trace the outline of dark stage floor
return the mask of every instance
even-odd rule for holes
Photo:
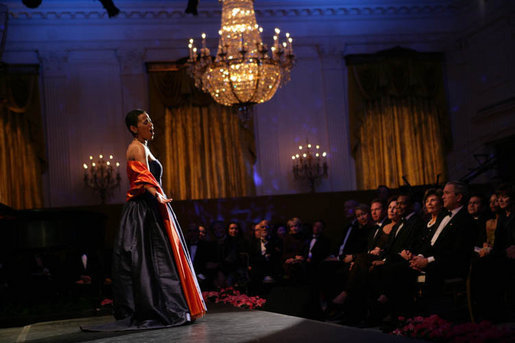
[[[113,320],[112,316],[98,316],[36,323],[22,327],[0,329],[0,342],[42,342],[54,343],[77,342],[222,342],[338,342],[352,343],[357,342],[417,342],[411,339],[385,334],[373,329],[362,329],[315,321],[286,315],[263,311],[255,311],[240,310],[228,305],[209,305],[209,311],[206,316],[192,325],[166,329],[132,332],[102,333],[98,332],[92,333],[81,332],[78,326],[105,323]]]

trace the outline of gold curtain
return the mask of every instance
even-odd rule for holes
[[[41,174],[45,164],[45,152],[40,108],[37,66],[25,65],[2,65],[0,75],[0,95],[2,99],[0,105],[0,202],[17,209],[35,208],[42,207],[43,201],[41,182]]]
[[[152,149],[164,165],[163,183],[165,189],[170,196],[177,200],[251,196],[255,195],[255,186],[253,180],[253,166],[255,162],[255,152],[252,122],[252,117],[248,120],[247,125],[243,125],[234,109],[217,104],[206,94],[198,90],[184,68],[177,68],[171,71],[154,70],[149,65],[150,113],[156,128],[156,139],[152,145]]]
[[[352,150],[356,163],[358,189],[373,189],[382,184],[395,188],[403,184],[403,176],[413,185],[430,184],[435,182],[438,174],[443,181],[446,177],[446,167],[445,156],[451,144],[444,87],[441,55],[432,53],[421,54],[410,50],[397,48],[373,55],[355,55],[346,57],[349,73],[349,107]]]

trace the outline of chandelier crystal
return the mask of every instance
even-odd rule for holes
[[[215,101],[226,106],[246,106],[270,100],[278,88],[290,80],[290,72],[294,64],[294,58],[292,46],[292,37],[286,32],[286,40],[280,44],[279,29],[275,28],[274,43],[271,49],[272,57],[268,55],[268,48],[261,40],[262,27],[257,24],[252,0],[219,0],[222,4],[222,17],[217,54],[214,60],[206,44],[206,33],[202,34],[202,44],[199,55],[192,38],[189,42],[189,57],[188,62],[191,74],[195,81],[196,86],[212,96]]]

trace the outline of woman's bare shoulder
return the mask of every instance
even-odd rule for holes
[[[126,154],[127,160],[145,161],[146,155],[146,150],[144,146],[138,142],[134,141],[130,143],[127,149],[127,153]]]

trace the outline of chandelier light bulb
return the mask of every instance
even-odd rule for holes
[[[280,32],[280,29],[279,28],[275,28],[275,32],[278,36]]]
[[[106,162],[107,166],[110,166],[110,161],[108,161]]]
[[[305,154],[301,155],[305,158],[308,156]]]
[[[112,159],[113,159],[113,155],[110,155],[109,158]]]
[[[101,153],[99,156],[100,159],[103,159],[103,155]]]
[[[323,152],[322,155],[324,157],[328,156],[327,155],[326,152]]]
[[[120,165],[120,163],[118,162],[116,162],[116,167],[119,167]]]
[[[318,157],[319,157],[319,153],[316,153],[315,156]]]
[[[316,145],[316,149],[319,149],[321,147],[318,145]]]
[[[292,159],[292,160],[296,160],[294,159],[296,158],[293,154]]]
[[[308,144],[307,147],[310,148],[311,148],[311,144]]]
[[[299,150],[302,150],[302,146],[299,146]]]
[[[88,167],[86,163],[84,163],[83,166],[84,169],[88,169]]]
[[[93,160],[93,156],[89,156],[89,159],[92,160]]]
[[[93,161],[92,166],[93,167],[97,166],[96,165]]]

